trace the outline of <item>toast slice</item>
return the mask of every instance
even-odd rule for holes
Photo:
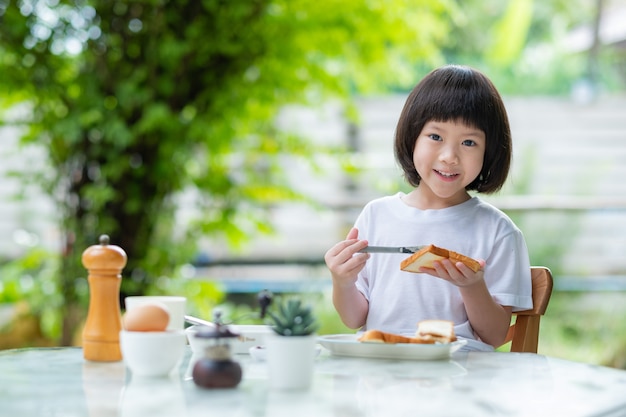
[[[457,339],[454,330],[454,322],[447,320],[440,320],[433,319],[429,320],[423,320],[418,323],[418,328],[416,332],[416,337],[425,340],[433,340],[434,342],[445,343],[451,343]]]
[[[467,266],[475,272],[477,272],[481,267],[479,262],[467,256],[432,245],[428,245],[405,259],[401,262],[400,269],[404,271],[419,273],[419,267],[434,268],[433,263],[435,261],[439,261],[443,259],[449,259],[453,262],[461,262]]]

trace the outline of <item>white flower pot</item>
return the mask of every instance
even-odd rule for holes
[[[299,336],[282,336],[272,332],[266,336],[267,359],[270,388],[281,390],[304,390],[309,388],[311,384],[313,376],[313,370],[316,354],[317,335]]]

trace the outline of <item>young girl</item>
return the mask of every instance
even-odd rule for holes
[[[529,257],[522,233],[505,214],[468,192],[494,193],[501,188],[508,175],[512,150],[511,137],[507,114],[500,95],[490,80],[476,69],[451,65],[432,71],[411,92],[400,115],[395,138],[395,155],[407,181],[415,188],[407,194],[401,192],[369,202],[364,208],[346,239],[330,248],[324,257],[333,280],[333,302],[343,322],[350,328],[373,329],[404,335],[414,335],[419,321],[429,319],[446,319],[454,322],[456,337],[468,339],[467,350],[491,350],[503,343],[510,323],[512,311],[530,309],[532,304]],[[419,273],[401,272],[400,263],[408,254],[370,254],[358,252],[368,246],[415,246],[432,244],[478,259],[482,267],[476,274],[463,264],[445,260],[435,263],[434,269],[421,268]]]

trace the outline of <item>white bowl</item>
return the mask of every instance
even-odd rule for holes
[[[135,332],[123,330],[120,333],[120,345],[124,363],[131,371],[133,375],[152,377],[161,376],[168,376],[180,362],[184,354],[186,343],[186,339],[185,332],[179,330],[159,332]]]
[[[229,325],[229,329],[233,332],[239,334],[239,338],[233,338],[231,345],[233,354],[248,354],[251,347],[258,346],[263,346],[265,343],[265,336],[273,331],[269,325]],[[210,339],[194,337],[199,330],[211,328],[199,325],[194,325],[185,329],[191,349],[194,355],[203,355],[206,347],[212,343]]]

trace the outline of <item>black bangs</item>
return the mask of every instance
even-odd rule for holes
[[[450,121],[459,120],[468,125],[485,131],[489,130],[487,124],[490,115],[494,110],[493,102],[494,98],[491,94],[487,94],[490,90],[488,80],[486,85],[467,69],[460,67],[453,67],[455,71],[445,71],[440,74],[436,74],[429,87],[423,90],[424,96],[422,100],[421,120]]]

